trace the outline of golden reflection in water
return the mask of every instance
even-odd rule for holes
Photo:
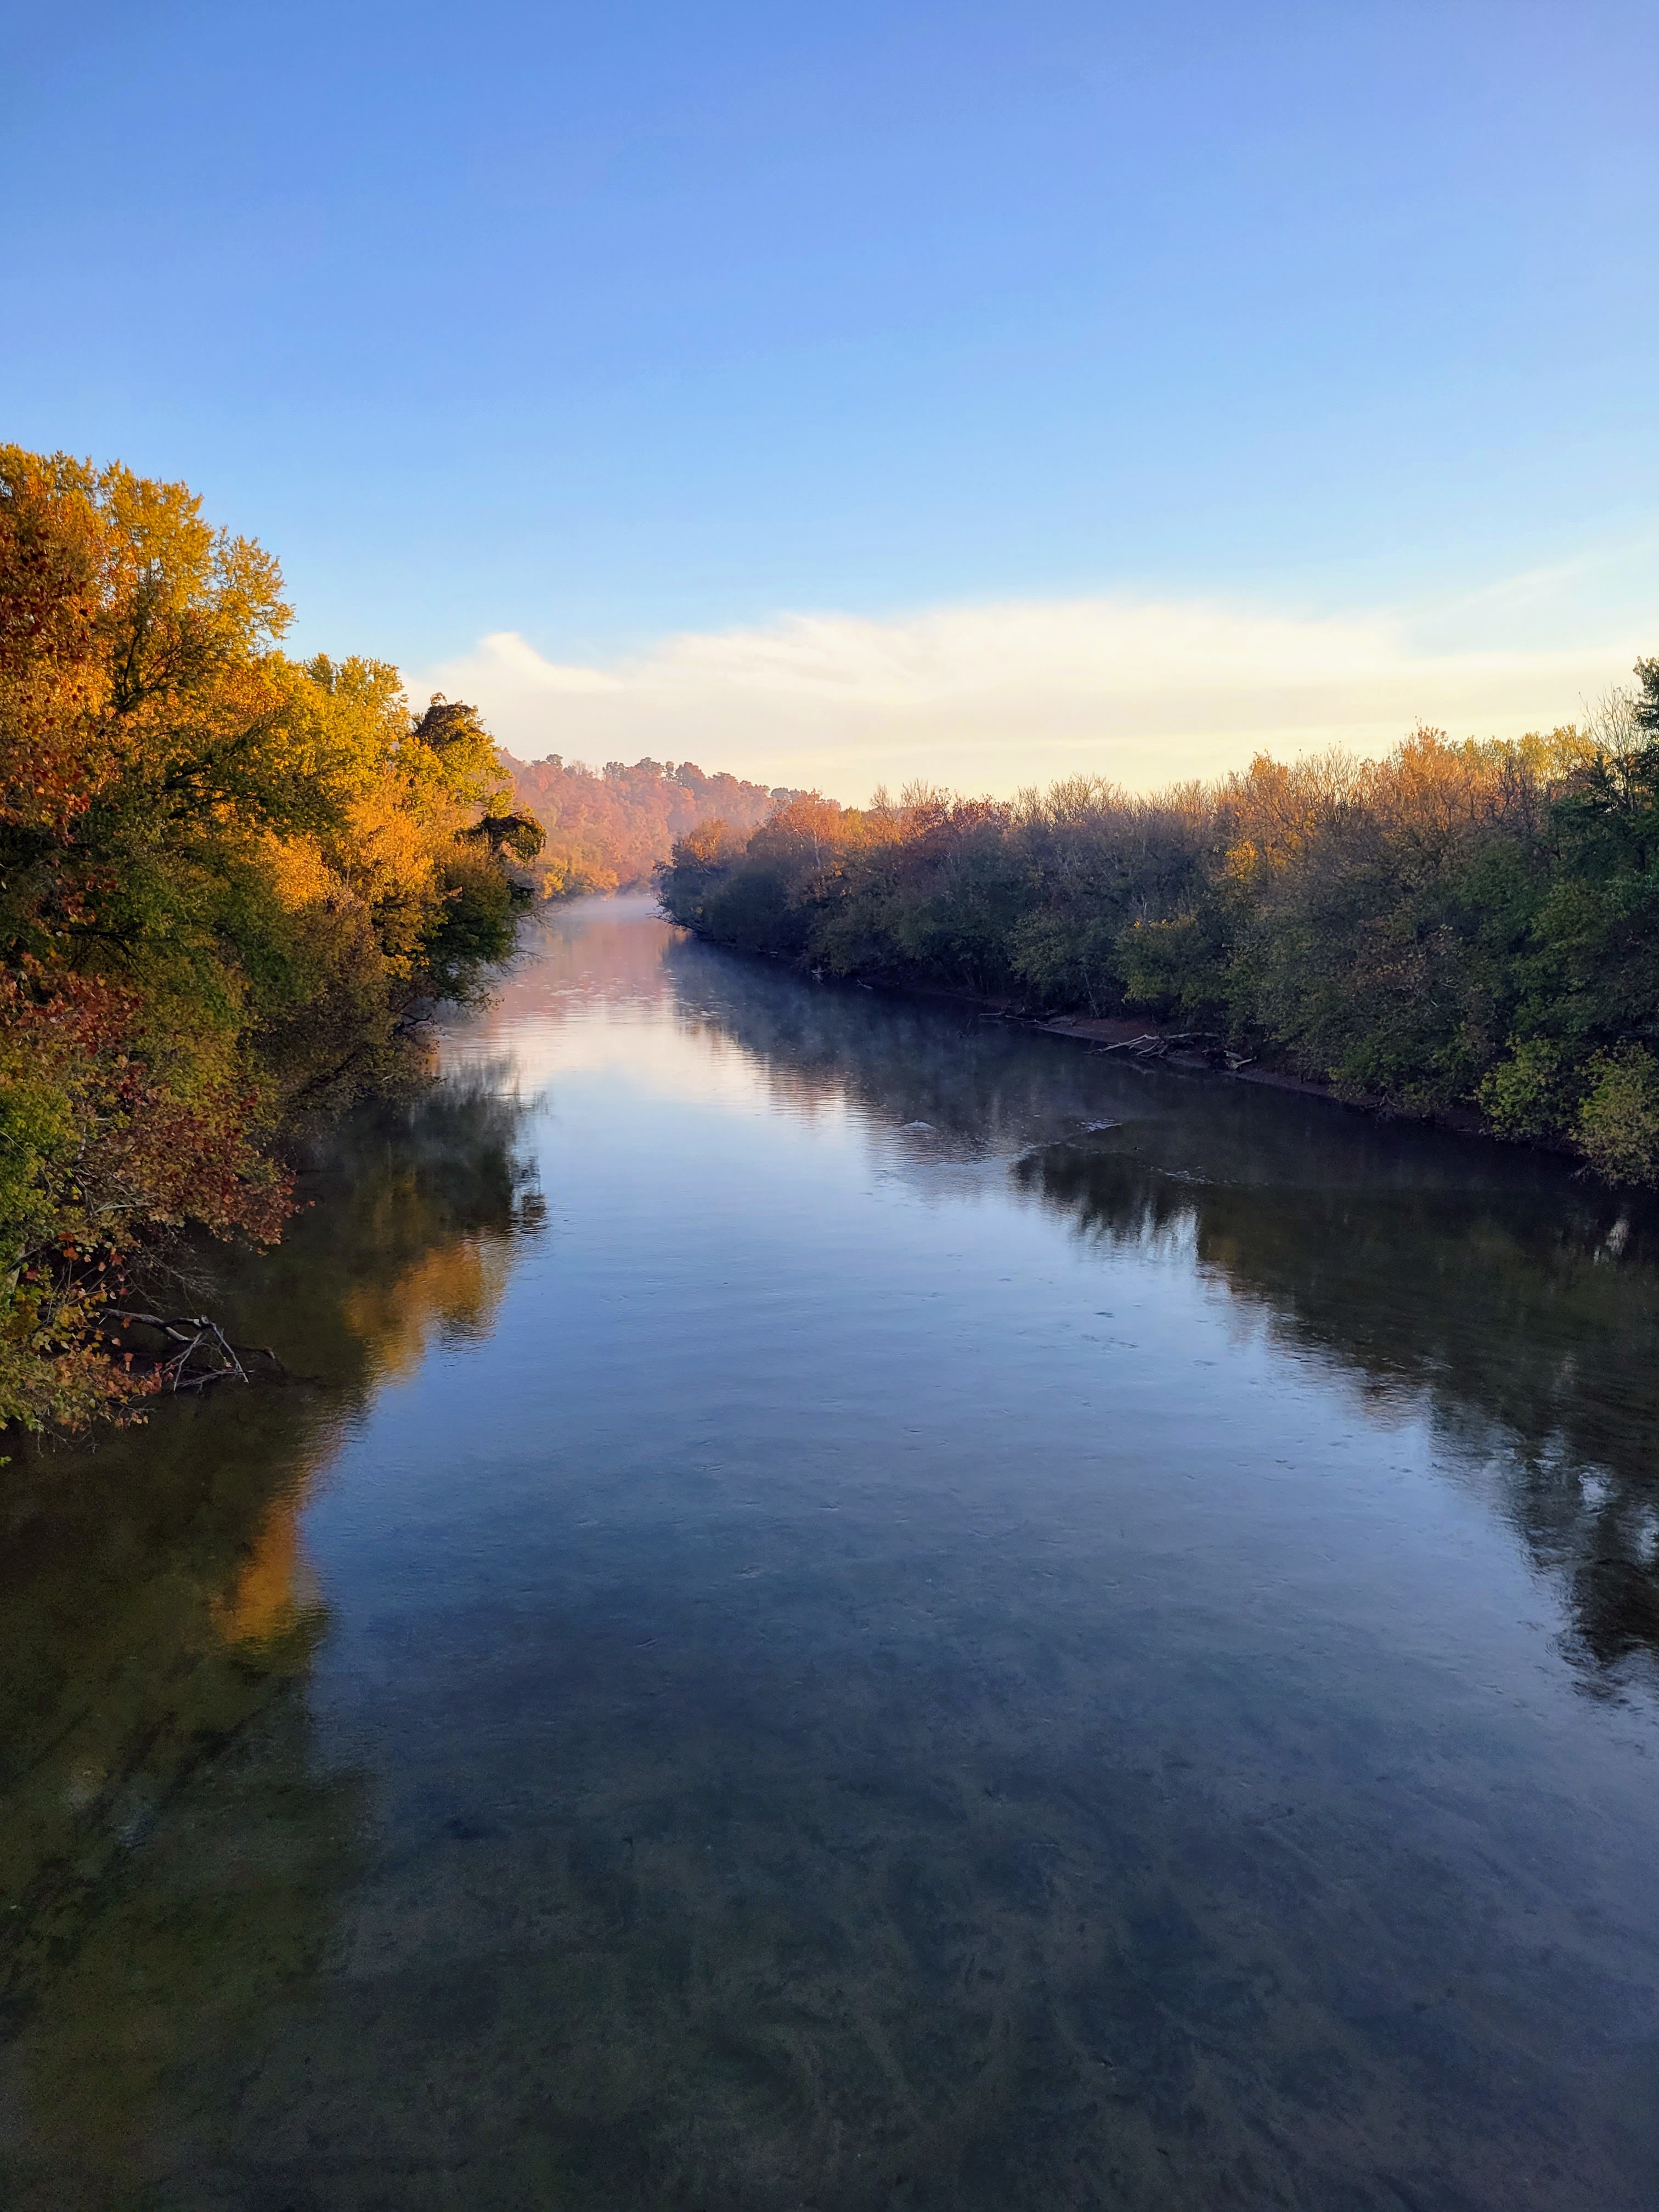
[[[347,1297],[343,1309],[346,1324],[368,1348],[377,1379],[404,1382],[417,1372],[434,1340],[450,1340],[485,1334],[493,1324],[508,1279],[512,1252],[506,1241],[466,1238],[426,1253],[389,1282],[363,1281]]]
[[[372,1814],[363,1778],[319,1757],[307,1698],[311,1666],[329,1617],[301,1540],[305,1505],[337,1452],[343,1418],[380,1383],[410,1374],[434,1338],[465,1339],[489,1328],[499,1306],[517,1237],[538,1218],[514,1146],[520,1110],[483,1085],[428,1093],[402,1121],[365,1123],[313,1170],[310,1206],[273,1255],[238,1264],[215,1292],[237,1340],[275,1346],[289,1379],[154,1407],[149,1425],[81,1449],[22,1449],[6,1473],[15,1540],[0,1551],[0,2204],[21,2208],[159,2206],[143,2159],[157,2105],[189,2053],[206,2063],[310,1970]]]
[[[319,1611],[320,1594],[315,1573],[303,1556],[301,1535],[301,1516],[310,1485],[308,1480],[272,1502],[246,1553],[233,1569],[228,1587],[211,1601],[210,1616],[222,1642],[232,1647],[268,1646],[290,1635]]]

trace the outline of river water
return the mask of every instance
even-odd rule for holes
[[[25,1453],[2,1471],[5,1966],[0,2170],[9,2205],[271,2212],[422,2208],[1306,2207],[1306,2212],[1617,2212],[1659,2203],[1659,1225],[1557,1164],[1211,1076],[1145,1068],[953,1008],[822,983],[685,939],[639,902],[607,901],[538,921],[494,1007],[447,1024],[445,1085],[412,1113],[365,1121],[306,1176],[310,1207],[270,1261],[221,1267],[201,1291],[291,1370],[85,1449]]]

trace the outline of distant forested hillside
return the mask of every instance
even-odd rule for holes
[[[1263,757],[1223,781],[1138,797],[1083,776],[1004,802],[922,788],[854,811],[815,796],[784,805],[750,836],[706,826],[681,838],[660,881],[666,911],[710,937],[799,958],[830,973],[912,978],[1039,1007],[1102,1016],[1133,1011],[1171,1022],[1220,1058],[1262,1060],[1409,1113],[1474,1112],[1499,1133],[1569,1143],[1612,1181],[1659,1184],[1659,660],[1641,661],[1637,690],[1615,696],[1589,724],[1510,742],[1457,743],[1423,729],[1380,762],[1331,755],[1290,766]]]
[[[631,765],[612,761],[599,770],[553,756],[529,763],[504,756],[514,779],[518,805],[535,816],[545,834],[545,846],[533,870],[544,896],[558,897],[649,884],[658,866],[669,859],[675,840],[708,823],[720,819],[738,836],[755,829],[777,807],[802,795],[786,788],[771,789],[723,773],[708,775],[692,763],[663,763],[647,758]]]

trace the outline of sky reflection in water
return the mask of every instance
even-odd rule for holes
[[[1559,1167],[1218,1079],[1147,1071],[936,1007],[809,981],[681,939],[635,903],[555,915],[489,1015],[451,1029],[458,1092],[416,1130],[363,1133],[283,1255],[222,1287],[308,1382],[161,1417],[139,1437],[24,1463],[13,1492],[9,1886],[21,1903],[4,2091],[14,2196],[26,2206],[1259,2206],[1635,2208],[1659,2200],[1659,1974],[1655,1222]]]

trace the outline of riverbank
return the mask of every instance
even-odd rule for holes
[[[958,1006],[980,1018],[1059,1039],[1143,1064],[1154,1062],[1197,1073],[1218,1074],[1245,1084],[1319,1100],[1386,1121],[1407,1121],[1486,1139],[1498,1146],[1572,1158],[1575,1148],[1557,1136],[1521,1137],[1498,1131],[1474,1107],[1451,1105],[1417,1109],[1380,1094],[1346,1088],[1300,1074],[1265,1055],[1230,1053],[1218,1036],[1200,1034],[1174,1020],[1139,1013],[1098,1016],[1036,1009],[1012,995],[976,992],[880,969],[830,978],[806,957],[745,945],[679,921],[693,936],[712,945],[779,962],[815,980],[902,998]]]
[[[1442,1107],[1414,1112],[1380,1095],[1334,1087],[1329,1082],[1307,1078],[1260,1056],[1231,1054],[1218,1042],[1195,1040],[1192,1031],[1139,1016],[1097,1017],[1061,1014],[1017,1018],[1037,1030],[1139,1059],[1156,1060],[1196,1071],[1223,1074],[1242,1082],[1314,1097],[1388,1120],[1411,1120],[1501,1143],[1517,1141],[1503,1137],[1473,1108]],[[1531,1147],[1563,1154],[1568,1148],[1559,1142],[1534,1139]]]
[[[1201,1046],[1224,1066],[1322,1089],[1372,1110],[1563,1146],[1611,1184],[1659,1185],[1659,663],[1641,662],[1642,693],[1620,696],[1589,726],[1509,742],[1455,744],[1421,730],[1381,761],[1265,759],[1212,784],[1139,797],[1085,776],[1003,801],[924,791],[859,811],[815,798],[781,807],[746,839],[714,825],[681,839],[660,881],[665,911],[718,940],[799,957],[829,975],[898,974],[1075,1017],[1067,1026],[1146,1016],[1159,1052]],[[1109,1030],[1100,1048],[1133,1044]]]

